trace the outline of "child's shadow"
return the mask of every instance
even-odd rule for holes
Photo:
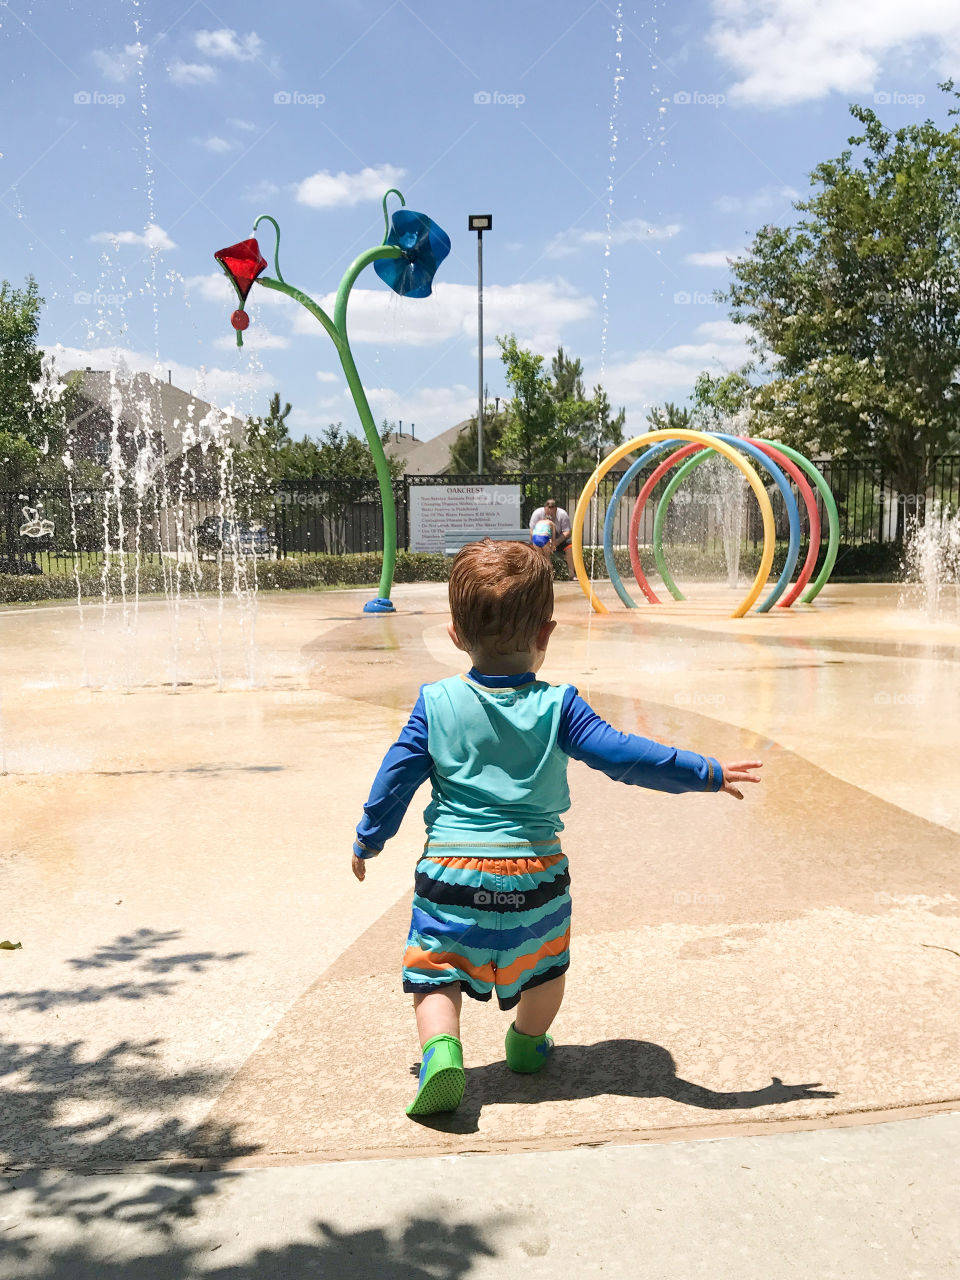
[[[532,1103],[540,1101],[575,1100],[606,1094],[635,1097],[666,1098],[695,1107],[716,1110],[737,1110],[814,1098],[833,1098],[836,1093],[817,1089],[819,1083],[786,1085],[776,1076],[764,1089],[718,1092],[678,1077],[672,1055],[660,1045],[631,1039],[615,1039],[588,1045],[561,1045],[556,1048],[542,1072],[529,1076],[512,1073],[503,1061],[467,1069],[465,1097],[457,1113],[418,1117],[421,1124],[451,1133],[473,1133],[479,1130],[479,1116],[484,1103]]]

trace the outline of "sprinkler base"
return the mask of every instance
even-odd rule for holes
[[[366,603],[363,607],[363,613],[391,613],[396,612],[395,607],[391,600],[386,597],[378,597]]]

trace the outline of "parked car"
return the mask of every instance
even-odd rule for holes
[[[197,551],[200,558],[215,558],[222,549],[224,555],[231,556],[234,552],[245,557],[276,558],[277,547],[268,529],[264,525],[234,521],[214,515],[207,517],[196,526],[195,532]]]

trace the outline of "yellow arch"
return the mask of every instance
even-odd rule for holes
[[[764,486],[753,467],[736,448],[708,433],[686,429],[650,431],[619,446],[602,461],[591,476],[580,495],[572,524],[572,555],[578,582],[596,613],[608,613],[607,609],[595,594],[585,569],[583,554],[583,528],[589,504],[601,481],[612,467],[629,453],[659,441],[678,441],[704,442],[735,465],[742,472],[757,498],[762,515],[764,540],[761,563],[754,581],[746,596],[731,616],[740,617],[747,613],[762,591],[771,570],[775,544],[775,527],[772,507]]]

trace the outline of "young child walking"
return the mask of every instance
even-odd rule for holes
[[[616,731],[587,705],[572,685],[555,685],[536,679],[554,629],[552,572],[549,563],[533,545],[487,540],[465,546],[455,557],[449,581],[450,639],[471,659],[470,671],[423,686],[411,716],[378,770],[353,847],[353,873],[362,882],[367,864],[396,833],[414,793],[429,777],[433,795],[424,815],[428,839],[416,869],[411,923],[403,963],[403,990],[412,994],[422,1052],[417,1095],[405,1111],[412,1116],[455,1110],[462,1098],[465,1078],[459,1025],[462,993],[486,1002],[495,991],[502,1010],[516,1009],[505,1044],[507,1066],[528,1074],[542,1069],[554,1044],[547,1033],[560,1007],[569,960],[570,878],[559,836],[569,804],[567,760],[577,759],[621,782],[668,792],[724,792],[742,800],[738,784],[758,782],[759,760],[722,764],[713,758]]]

